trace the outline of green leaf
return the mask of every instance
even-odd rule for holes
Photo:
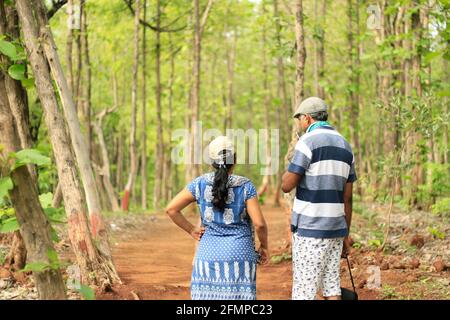
[[[34,78],[27,78],[29,79],[25,79],[21,80],[22,85],[25,89],[29,89],[33,87],[34,85]]]
[[[57,243],[57,242],[61,241],[60,240],[55,229],[52,226],[51,229],[51,239],[52,241]]]
[[[42,207],[45,208],[51,207],[53,198],[53,194],[51,192],[47,192],[49,193],[46,193],[39,195],[39,199]]]
[[[16,153],[16,162],[13,168],[14,169],[15,169],[23,165],[30,164],[35,164],[39,166],[49,165],[51,162],[50,158],[41,154],[38,150],[34,149],[24,149]]]
[[[85,285],[81,285],[79,289],[78,288],[78,292],[82,295],[85,300],[95,300],[95,291],[90,287]]]
[[[10,177],[2,177],[4,178],[0,178],[0,206],[3,202],[3,198],[8,195],[8,191],[12,189],[13,187],[13,183]]]
[[[52,207],[43,208],[45,213],[48,217],[51,223],[66,223],[65,217],[63,212],[60,210]]]
[[[19,225],[15,216],[6,220],[0,224],[0,233],[6,233],[13,232],[17,230],[19,230]]]
[[[24,80],[26,79],[25,74],[25,65],[21,64],[14,64],[9,67],[8,72],[11,77],[16,80]]]
[[[53,249],[48,249],[47,251],[47,255],[49,259],[51,264],[58,264],[59,262],[57,252]]]
[[[50,265],[46,263],[42,262],[32,262],[34,263],[29,263],[21,270],[19,271],[23,272],[27,272],[29,271],[36,272],[40,272],[50,269]]]
[[[16,50],[15,46],[10,42],[4,40],[0,40],[0,52],[5,55],[12,59],[16,56],[17,53]]]

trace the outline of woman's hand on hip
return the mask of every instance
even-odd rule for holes
[[[201,238],[205,232],[205,227],[200,227],[194,226],[190,233],[190,234],[195,240],[200,241]]]

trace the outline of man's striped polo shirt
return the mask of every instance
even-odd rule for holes
[[[354,166],[354,157],[349,142],[333,128],[329,124],[315,127],[300,138],[296,145],[294,154],[287,171],[303,175],[297,186],[291,220],[291,230],[301,236],[319,238],[325,238],[346,237],[348,233],[344,210],[344,187],[347,182],[353,182],[357,179]]]

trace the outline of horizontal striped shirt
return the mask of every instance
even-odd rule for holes
[[[357,178],[355,173],[354,158],[351,147],[344,137],[329,125],[317,127],[303,135],[299,140],[296,145],[293,157],[287,171],[303,175],[296,189],[296,195],[293,206],[291,221],[291,230],[301,236],[319,238],[326,238],[343,237],[349,234],[345,218],[344,205],[344,187],[347,182],[354,182]]]

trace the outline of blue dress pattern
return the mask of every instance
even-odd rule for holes
[[[191,280],[191,296],[193,300],[256,300],[256,278],[257,256],[255,249],[252,223],[246,211],[246,201],[258,195],[252,182],[247,178],[231,174],[228,181],[229,193],[225,208],[223,212],[213,207],[212,202],[212,190],[214,173],[207,173],[193,180],[187,187],[195,198],[200,210],[202,223],[206,230],[201,239],[195,256]]]

